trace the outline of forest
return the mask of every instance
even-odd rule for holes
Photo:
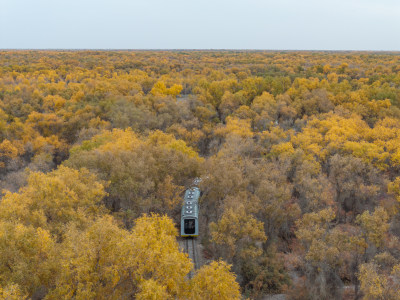
[[[283,294],[290,300],[348,299],[400,300],[400,54],[388,52],[248,51],[88,51],[2,50],[0,54],[0,286],[0,299],[261,299],[267,295]],[[207,262],[189,279],[193,264],[177,243],[183,193],[195,178],[200,178],[200,241]]]

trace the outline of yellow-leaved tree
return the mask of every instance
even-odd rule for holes
[[[222,261],[218,262],[214,261],[209,265],[202,267],[196,274],[191,282],[190,295],[190,299],[197,300],[208,299],[233,300],[241,298],[239,284],[235,280],[235,275],[230,272],[230,266]]]
[[[46,174],[38,172],[34,172],[29,175],[27,186],[20,189],[18,193],[6,192],[0,203],[0,220],[6,220],[12,222],[19,222],[27,226],[41,227],[43,229],[49,230],[52,234],[61,235],[65,229],[65,225],[70,222],[74,222],[83,225],[92,217],[96,216],[102,213],[103,208],[99,205],[102,199],[106,194],[103,185],[97,181],[96,176],[84,169],[76,170],[67,167],[61,166],[58,169]]]
[[[4,288],[0,286],[0,300],[16,300],[25,299],[26,297],[27,296],[23,294],[20,289],[19,286],[14,284],[15,285],[9,285],[5,287]]]
[[[38,172],[30,174],[27,185],[15,193],[6,192],[0,203],[0,286],[10,286],[18,285],[21,293],[30,296],[45,291],[53,285],[54,279],[59,271],[59,244],[63,239],[67,224],[72,224],[76,227],[83,228],[89,225],[91,221],[106,211],[100,204],[105,194],[103,185],[97,181],[95,176],[86,170],[80,171],[61,166],[58,170],[46,174]],[[3,292],[17,293],[15,288],[3,290]]]
[[[199,166],[202,159],[194,149],[190,147],[182,140],[178,140],[171,134],[166,134],[160,131],[155,131],[144,137],[137,135],[129,128],[125,130],[115,129],[111,131],[105,131],[84,142],[79,146],[72,148],[70,158],[64,164],[77,169],[84,167],[88,169],[104,180],[110,182],[107,191],[110,195],[106,199],[106,206],[116,211],[122,210],[129,211],[136,217],[148,212],[167,213],[172,216],[179,209],[180,193],[185,185],[199,175]]]
[[[235,256],[242,257],[255,257],[261,255],[262,251],[256,244],[258,242],[265,242],[267,239],[264,232],[264,224],[253,217],[251,214],[247,213],[243,205],[236,208],[238,209],[229,208],[225,210],[220,220],[216,223],[212,223],[210,224],[212,239],[217,245],[221,245],[225,250],[223,255],[230,263]]]
[[[27,294],[31,295],[42,286],[50,286],[57,267],[53,261],[58,257],[55,248],[55,242],[51,237],[49,232],[40,228],[1,220],[0,223],[0,287],[4,285],[5,289],[0,289],[0,299],[12,299],[18,295]],[[2,293],[4,298],[1,298]]]
[[[84,231],[79,230],[76,226],[70,225],[60,251],[62,271],[56,281],[55,287],[48,295],[48,299],[70,298],[83,299],[118,299],[132,297],[138,292],[144,300],[149,295],[163,295],[174,298],[180,295],[185,288],[186,284],[185,277],[193,266],[186,254],[179,251],[179,247],[176,239],[177,231],[171,219],[165,216],[153,215],[149,216],[145,215],[136,221],[135,225],[131,231],[120,228],[111,216],[102,217],[98,219]]]
[[[240,293],[239,285],[235,282],[235,275],[230,272],[230,267],[222,262],[214,262],[207,266],[202,267],[190,281],[186,278],[193,265],[187,255],[180,251],[176,238],[177,231],[172,220],[166,216],[154,215],[144,215],[136,220],[134,227],[130,231],[120,228],[111,216],[102,217],[93,222],[91,226],[82,231],[73,224],[68,227],[65,240],[59,247],[60,260],[59,264],[61,268],[56,279],[54,286],[47,295],[45,299],[60,299],[64,298],[87,299],[123,299],[134,297],[141,299],[239,299]]]
[[[396,300],[400,300],[400,264],[395,265],[390,273],[386,273],[382,271],[378,264],[373,262],[369,263],[361,264],[358,276],[358,278],[360,281],[360,289],[363,294],[363,299],[370,300],[387,299]]]

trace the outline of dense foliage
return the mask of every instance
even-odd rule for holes
[[[399,53],[216,51],[0,51],[0,187],[5,190],[0,201],[0,298],[15,299],[26,297],[53,299],[240,299],[240,294],[256,298],[272,293],[285,293],[290,299],[400,299],[400,57]],[[182,194],[196,177],[201,177],[201,236],[205,255],[213,261],[198,270],[192,279],[186,278],[193,266],[187,255],[181,252],[176,239]]]

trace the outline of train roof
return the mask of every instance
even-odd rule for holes
[[[193,201],[198,202],[198,200],[200,196],[200,192],[199,188],[195,187],[188,189],[185,192],[184,201]]]
[[[198,217],[198,200],[200,196],[200,191],[197,187],[193,187],[195,188],[187,189],[185,192],[184,201],[182,209],[182,217]]]
[[[190,217],[197,218],[198,216],[198,206],[197,204],[195,205],[191,205],[183,206],[182,211],[182,218]]]

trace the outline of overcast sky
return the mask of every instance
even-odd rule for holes
[[[0,0],[0,48],[17,48],[120,49],[295,49],[318,50],[400,50],[400,0],[229,0],[60,0]]]

